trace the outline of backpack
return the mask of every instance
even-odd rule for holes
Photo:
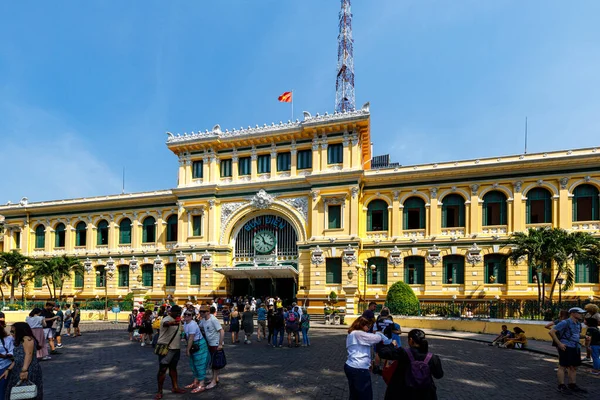
[[[292,324],[296,323],[296,315],[294,311],[292,311],[288,313],[288,317],[287,321]]]
[[[152,323],[152,328],[155,329],[160,329],[161,323],[162,318],[161,317],[157,317]]]
[[[432,384],[432,377],[430,368],[428,364],[434,354],[430,353],[427,353],[426,358],[422,361],[415,360],[411,350],[409,348],[406,352],[410,361],[410,367],[407,371],[406,378],[406,382],[407,386],[416,389],[424,389],[429,388]]]

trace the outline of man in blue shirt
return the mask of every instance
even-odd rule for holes
[[[264,306],[265,305],[261,303],[257,311],[257,322],[258,326],[257,339],[259,343],[261,341],[261,337],[265,338],[267,337],[266,333],[267,317],[267,312]],[[261,335],[262,332],[262,337]]]
[[[576,385],[576,374],[577,368],[581,363],[580,339],[585,338],[581,336],[581,323],[585,311],[578,307],[574,307],[569,310],[570,317],[560,322],[551,329],[549,333],[557,347],[559,354],[558,383],[558,391],[562,393],[568,393],[569,391],[583,393],[588,391]],[[569,382],[568,388],[564,382],[564,376],[565,368],[568,374]]]

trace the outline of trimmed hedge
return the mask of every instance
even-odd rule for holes
[[[393,284],[388,291],[386,301],[386,305],[392,314],[409,315],[419,315],[420,309],[419,302],[411,287],[405,283],[400,281]]]

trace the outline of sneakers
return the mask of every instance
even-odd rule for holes
[[[58,348],[62,348],[63,346],[63,344],[57,344],[56,347]]]
[[[587,362],[592,361],[590,357],[585,357],[580,361]]]
[[[42,360],[40,361],[44,361],[51,360],[51,357],[50,356],[46,356],[40,359]]]
[[[145,345],[145,343],[141,343],[141,347],[144,347]]]
[[[580,387],[575,384],[569,384],[568,388],[573,392],[576,393],[588,393],[588,391],[587,390]]]

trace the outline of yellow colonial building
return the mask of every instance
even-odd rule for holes
[[[275,295],[307,304],[314,311],[320,309],[332,290],[351,314],[360,299],[384,300],[388,286],[399,280],[407,282],[421,299],[445,299],[538,298],[534,279],[525,262],[515,265],[505,263],[503,256],[511,250],[504,243],[511,233],[533,227],[548,226],[599,233],[600,153],[593,148],[405,166],[389,163],[387,158],[371,155],[370,110],[367,105],[355,112],[315,115],[304,112],[303,120],[223,131],[217,124],[211,131],[174,135],[168,132],[167,147],[180,159],[177,187],[168,190],[46,202],[10,204],[0,207],[6,229],[0,247],[5,251],[16,249],[28,256],[43,257],[66,254],[81,258],[86,272],[65,284],[64,294],[80,299],[124,296],[133,290],[158,300],[170,297],[180,302],[233,295]],[[576,264],[576,285],[563,296],[583,298],[600,294],[597,265]],[[37,281],[28,291],[39,299],[48,295]]]

